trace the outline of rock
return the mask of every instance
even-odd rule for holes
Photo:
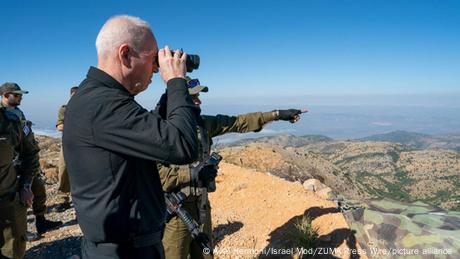
[[[40,159],[39,161],[40,167],[43,171],[45,169],[48,168],[47,165],[46,161],[44,159]]]
[[[303,187],[307,190],[309,191],[316,192],[327,187],[328,186],[326,186],[318,180],[316,179],[308,179],[303,183]]]
[[[53,162],[48,159],[43,159],[42,157],[39,161],[40,167],[43,171],[44,170],[51,168],[56,167]]]
[[[316,196],[317,194],[320,198],[328,200],[333,199],[335,196],[332,191],[332,189],[328,187],[326,187],[316,192]]]
[[[43,170],[46,178],[47,183],[57,183],[58,181],[58,169],[54,167],[52,167]]]

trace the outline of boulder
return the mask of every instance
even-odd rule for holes
[[[43,170],[44,174],[45,174],[46,182],[49,183],[53,184],[58,182],[58,169],[54,167],[50,167]]]
[[[316,192],[327,187],[327,186],[322,183],[317,179],[307,179],[303,184],[304,189],[305,189],[312,192]]]
[[[333,193],[331,188],[327,187],[326,187],[322,189],[317,191],[316,194],[318,196],[322,198],[323,199],[329,200],[334,198],[335,197],[334,193]]]

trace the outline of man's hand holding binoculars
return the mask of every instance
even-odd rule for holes
[[[173,54],[167,45],[165,48],[159,50],[158,55],[158,61],[160,68],[160,74],[163,79],[166,83],[171,79],[176,78],[185,78],[186,70],[186,64],[187,54],[179,50],[175,50]]]

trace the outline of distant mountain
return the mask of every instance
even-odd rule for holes
[[[357,140],[364,141],[380,141],[396,143],[402,144],[416,149],[425,149],[430,148],[445,149],[454,150],[460,153],[460,134],[456,134],[436,135],[435,136],[424,134],[412,132],[402,131],[395,131],[387,133],[369,136]]]
[[[281,134],[283,135],[269,136],[264,137],[249,139],[245,139],[225,144],[221,146],[239,146],[251,143],[261,143],[271,145],[275,145],[285,147],[298,147],[316,143],[323,142],[333,141],[333,139],[326,136],[320,135],[313,135],[295,136],[291,134]]]
[[[433,139],[430,135],[423,134],[419,133],[403,131],[395,131],[383,134],[379,134],[366,137],[357,140],[366,141],[380,141],[397,143],[409,146],[420,149],[427,148],[429,145],[429,141]]]
[[[448,209],[460,210],[460,154],[451,150],[445,150],[441,147],[453,147],[447,136],[437,136],[432,138],[437,141],[429,142],[429,136],[417,134],[399,132],[386,139],[381,138],[377,141],[365,140],[332,140],[328,138],[284,136],[268,137],[247,141],[242,144],[233,144],[219,150],[226,161],[237,165],[271,173],[288,180],[302,182],[307,179],[314,178],[318,179],[334,190],[337,194],[354,199],[381,198],[389,198],[406,202],[421,201]],[[393,143],[387,139],[397,140],[408,144]],[[424,149],[419,147],[429,147]]]

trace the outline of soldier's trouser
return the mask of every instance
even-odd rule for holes
[[[81,245],[82,255],[82,259],[129,259],[133,258],[140,259],[165,259],[162,243],[158,242],[152,245],[143,247],[135,247],[128,245],[124,245],[112,243],[94,243],[88,240],[83,236]]]
[[[59,179],[58,190],[63,193],[67,194],[70,193],[70,184],[66,166],[63,154],[62,146],[59,155],[58,169],[59,173]]]
[[[186,259],[189,254],[191,259],[196,259],[207,258],[205,259],[214,258],[210,255],[204,255],[202,249],[192,239],[191,235],[186,226],[180,218],[175,215],[170,221],[166,223],[165,231],[163,239],[163,244],[165,251],[165,259]],[[192,216],[195,221],[199,223],[199,214],[198,201],[191,202],[189,201],[184,201],[183,208]],[[213,247],[212,235],[211,212],[209,204],[208,205],[209,210],[207,212],[206,222],[200,225],[200,230],[207,235],[210,240],[211,247]]]
[[[0,203],[0,258],[21,258],[25,255],[26,243],[27,217],[26,218],[27,208],[19,203],[19,196],[17,193],[16,195],[7,200],[3,200]]]
[[[46,198],[47,200],[46,192],[45,183],[41,176],[37,174],[37,176],[33,178],[33,183],[32,181],[31,189],[33,193],[34,196],[32,208],[33,210],[33,214],[36,216],[41,216],[45,214],[46,212]]]

